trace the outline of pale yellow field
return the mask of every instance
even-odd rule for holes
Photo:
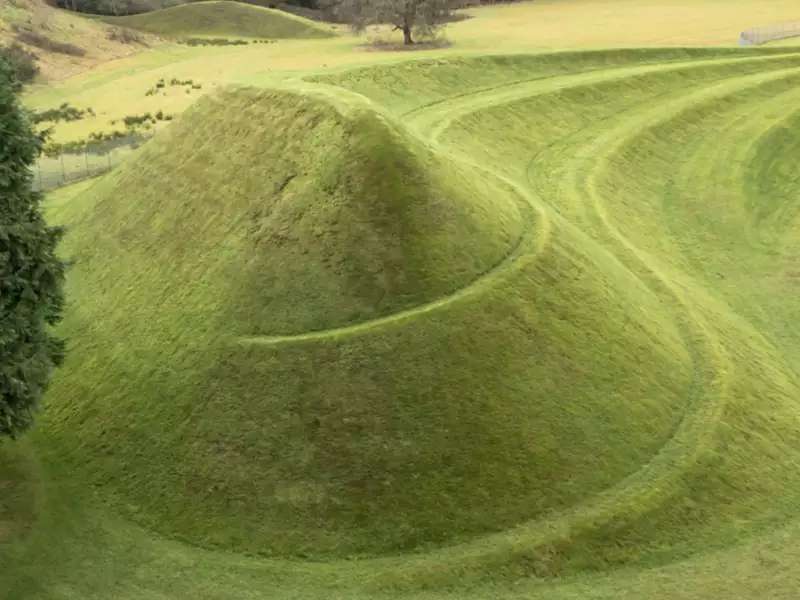
[[[645,0],[541,0],[543,1],[480,8],[469,12],[480,18],[460,23],[452,27],[452,37],[462,47],[471,46],[483,49],[512,50],[520,48],[569,48],[635,46],[687,46],[736,45],[740,31],[751,27],[800,19],[800,4],[789,0],[764,1],[744,0]]]
[[[228,84],[258,85],[299,71],[326,70],[354,65],[453,54],[538,52],[547,50],[610,47],[736,45],[741,30],[754,26],[800,19],[800,5],[794,0],[646,0],[547,0],[484,7],[467,10],[471,18],[451,24],[443,33],[452,44],[444,49],[407,51],[382,51],[365,47],[365,40],[343,31],[341,37],[324,40],[287,40],[268,45],[193,48],[172,44],[163,44],[128,57],[112,60],[57,83],[32,87],[26,99],[31,108],[51,108],[67,101],[81,108],[92,107],[98,115],[94,118],[60,125],[55,132],[55,140],[61,142],[80,139],[94,131],[108,131],[120,127],[111,123],[125,116],[162,110],[166,113],[179,114],[202,94]],[[160,78],[194,79],[203,86],[202,90],[166,89],[163,95],[144,96]]]

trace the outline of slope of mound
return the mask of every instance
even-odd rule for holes
[[[8,445],[0,448],[0,548],[19,537],[23,536],[34,520],[36,515],[35,473],[36,469],[32,461],[22,448]]]
[[[192,541],[266,553],[316,555],[373,554],[442,543],[496,530],[566,507],[638,470],[670,437],[681,419],[692,377],[689,351],[659,298],[597,246],[566,224],[544,218],[520,188],[476,166],[431,150],[363,101],[344,95],[334,102],[289,91],[235,91],[208,98],[132,161],[59,210],[70,225],[65,251],[73,262],[69,292],[73,301],[63,332],[76,348],[54,385],[45,425],[55,452],[117,505],[144,524]],[[635,373],[624,367],[633,361],[644,366]]]
[[[661,296],[683,331],[695,363],[694,410],[687,411],[683,424],[694,430],[690,440],[680,440],[684,459],[671,461],[655,482],[632,478],[627,484],[591,500],[571,520],[595,519],[586,536],[576,528],[548,547],[558,568],[606,568],[609,562],[653,561],[739,540],[745,521],[752,532],[781,523],[794,514],[800,486],[796,468],[800,456],[795,442],[800,426],[796,411],[798,361],[794,270],[791,266],[797,251],[796,173],[792,165],[798,143],[796,106],[800,76],[800,55],[789,51],[783,55],[758,53],[712,56],[699,60],[574,74],[547,81],[520,81],[452,96],[406,113],[406,119],[423,131],[433,130],[438,143],[524,183],[546,204],[603,246],[655,293]],[[388,96],[392,91],[365,84],[367,77],[340,78]],[[450,79],[446,76],[438,82],[442,90]]]
[[[313,38],[328,37],[332,35],[331,31],[318,23],[277,10],[238,2],[224,1],[211,1],[185,4],[143,14],[120,17],[101,17],[105,22],[165,36],[187,36],[191,35],[248,37],[263,38]]]

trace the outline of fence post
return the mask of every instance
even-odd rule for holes
[[[64,155],[62,152],[60,155],[60,161],[62,169],[62,183],[66,183],[67,179],[66,177],[66,173],[64,161]]]

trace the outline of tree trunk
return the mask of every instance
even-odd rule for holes
[[[402,28],[403,33],[404,37],[404,45],[409,45],[414,44],[411,33],[411,26],[407,23],[405,23]]]

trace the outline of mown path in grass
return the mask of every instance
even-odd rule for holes
[[[677,325],[694,363],[694,379],[690,387],[686,413],[669,441],[645,465],[613,487],[566,510],[477,540],[406,558],[380,575],[383,559],[374,560],[371,578],[385,584],[415,585],[449,580],[453,569],[480,577],[508,562],[567,544],[611,524],[620,527],[638,520],[672,500],[676,482],[687,475],[699,458],[711,451],[711,444],[728,395],[728,374],[733,367],[726,348],[705,315],[703,306],[687,293],[694,285],[686,275],[660,263],[658,258],[642,250],[619,230],[607,209],[597,181],[608,169],[611,159],[647,131],[671,120],[677,121],[701,107],[732,97],[741,99],[745,111],[754,91],[761,94],[788,93],[800,80],[800,59],[790,56],[742,58],[625,67],[517,82],[437,101],[404,113],[403,117],[408,126],[439,151],[509,185],[531,204],[548,236],[537,235],[535,248],[518,247],[512,261],[506,260],[476,285],[424,306],[373,321],[327,331],[291,336],[248,338],[245,342],[266,344],[318,340],[328,336],[365,334],[388,323],[445,308],[465,295],[477,293],[497,280],[524,255],[526,262],[546,250],[546,239],[564,229],[596,238],[647,287],[662,298]],[[676,74],[683,78],[682,85],[634,103],[623,112],[611,114],[596,123],[551,142],[523,161],[524,170],[515,177],[486,164],[479,165],[466,154],[441,139],[462,120],[487,109],[502,110],[503,106],[573,90],[631,82],[641,83]],[[563,214],[566,204],[576,211],[570,216]]]
[[[456,303],[480,294],[486,289],[496,285],[498,278],[504,277],[509,269],[513,269],[521,259],[529,260],[531,246],[541,250],[546,245],[549,232],[549,224],[545,218],[534,218],[530,205],[521,197],[519,203],[521,212],[527,226],[509,254],[488,271],[480,275],[466,286],[452,293],[430,302],[385,316],[345,326],[290,335],[265,335],[239,338],[238,342],[245,345],[276,345],[310,343],[330,338],[337,338],[367,334],[388,325],[398,325],[410,320],[432,312],[444,309]],[[515,186],[510,186],[513,194],[519,194],[521,190]],[[494,175],[489,171],[483,169],[489,178]],[[507,181],[497,178],[501,182],[508,185]]]
[[[573,157],[561,163],[566,174],[566,193],[589,209],[597,230],[620,249],[614,253],[640,276],[650,288],[664,296],[667,302],[679,310],[672,311],[695,363],[695,379],[691,387],[688,411],[672,438],[653,458],[637,472],[610,489],[560,515],[534,521],[517,528],[513,538],[504,534],[492,537],[482,550],[471,548],[478,555],[481,568],[493,568],[499,566],[490,559],[491,554],[504,561],[516,553],[521,556],[542,547],[567,543],[583,534],[612,522],[634,521],[669,501],[672,484],[687,473],[701,455],[708,452],[729,391],[726,384],[727,374],[733,367],[728,358],[726,350],[701,312],[686,295],[687,283],[674,281],[675,275],[659,265],[658,260],[639,249],[617,229],[606,212],[602,194],[597,191],[596,179],[612,155],[644,131],[665,120],[674,119],[704,103],[714,103],[729,95],[739,94],[772,83],[788,89],[800,81],[800,68],[794,67],[745,77],[736,76],[701,91],[668,93],[654,107],[650,101],[635,111],[626,111],[618,126],[608,127],[607,123],[579,132],[584,144],[561,140],[547,151],[558,153],[560,144]],[[447,102],[436,103],[436,113],[446,116],[441,124],[432,126],[431,119],[423,120],[425,127],[440,135],[458,118],[468,114],[471,107],[467,97],[456,100],[457,109],[450,112]],[[527,98],[522,89],[507,92],[478,92],[475,111]],[[531,183],[543,197],[552,199],[553,193]],[[655,69],[643,68],[627,75],[633,77]],[[460,560],[468,560],[468,552],[456,552]],[[545,159],[540,153],[529,164]],[[552,88],[559,89],[564,82],[557,82]],[[709,67],[695,65],[691,68],[704,69]]]
[[[478,164],[463,153],[451,152],[437,140],[459,119],[482,110],[539,96],[555,94],[565,90],[595,86],[672,72],[681,73],[697,69],[699,76],[716,67],[728,69],[733,66],[756,70],[769,64],[778,65],[794,59],[785,57],[736,58],[720,60],[683,62],[679,61],[591,70],[570,75],[542,77],[508,83],[429,103],[400,114],[403,121],[423,139],[437,147],[439,151],[495,180],[514,192],[523,202],[527,211],[535,210],[536,219],[520,238],[514,248],[503,260],[465,287],[431,302],[382,317],[335,328],[284,335],[265,335],[246,337],[239,340],[242,344],[271,345],[312,342],[323,339],[364,334],[389,324],[400,323],[416,316],[444,309],[457,302],[480,293],[487,288],[494,285],[504,276],[504,271],[513,267],[524,255],[526,265],[530,258],[530,246],[536,247],[534,253],[541,252],[546,246],[551,226],[547,211],[543,210],[537,195],[530,192],[531,181],[515,181],[490,166]],[[539,160],[538,154],[531,157],[529,163],[533,168]]]
[[[799,97],[800,57],[786,56],[720,59],[673,64],[636,66],[519,82],[446,99],[403,113],[405,123],[437,151],[495,179],[524,201],[531,225],[510,255],[467,287],[433,302],[375,320],[325,331],[289,336],[244,338],[241,343],[257,344],[312,343],[328,337],[367,335],[389,325],[401,325],[410,318],[426,318],[468,297],[480,294],[552,250],[549,243],[563,234],[585,238],[607,253],[659,299],[679,330],[695,367],[684,415],[669,441],[646,463],[616,485],[558,513],[459,544],[410,555],[323,563],[258,559],[200,550],[168,541],[160,548],[182,561],[202,564],[212,576],[224,579],[234,573],[254,585],[262,577],[271,581],[303,580],[313,587],[359,591],[319,592],[330,597],[440,597],[437,592],[418,591],[422,587],[471,581],[478,587],[482,578],[501,575],[509,565],[524,564],[555,548],[562,548],[610,527],[633,526],[676,498],[678,480],[687,477],[702,456],[712,453],[719,421],[731,396],[732,372],[738,367],[732,358],[740,338],[727,335],[723,326],[739,327],[729,306],[714,293],[704,291],[690,257],[678,252],[667,259],[658,252],[659,236],[649,238],[625,225],[622,200],[615,197],[615,188],[627,174],[620,172],[621,161],[672,125],[679,130],[693,125],[693,135],[703,135],[702,125],[716,106],[730,124],[717,141],[710,139],[693,150],[708,152],[715,143],[728,143],[742,154],[780,120],[773,116]],[[607,112],[591,122],[565,125],[561,135],[520,150],[514,161],[487,163],[461,147],[456,131],[479,125],[488,111],[502,112],[516,106],[532,110],[536,102],[566,101],[561,95],[599,90],[607,96],[619,95],[618,104],[609,103]],[[563,593],[547,584],[520,592],[527,597],[591,597],[590,582],[566,583]],[[671,152],[681,184],[703,175],[692,170],[690,157]],[[597,582],[596,597],[625,597],[605,580]],[[476,587],[476,597],[512,597],[507,589]],[[244,597],[236,582],[228,590],[216,591],[213,597]],[[623,573],[620,579],[634,590],[637,576]],[[624,95],[630,86],[641,86],[650,93]],[[126,597],[134,597],[136,586],[160,584],[136,582]],[[686,234],[674,233],[675,238],[685,243]],[[161,572],[167,582],[176,575]]]

